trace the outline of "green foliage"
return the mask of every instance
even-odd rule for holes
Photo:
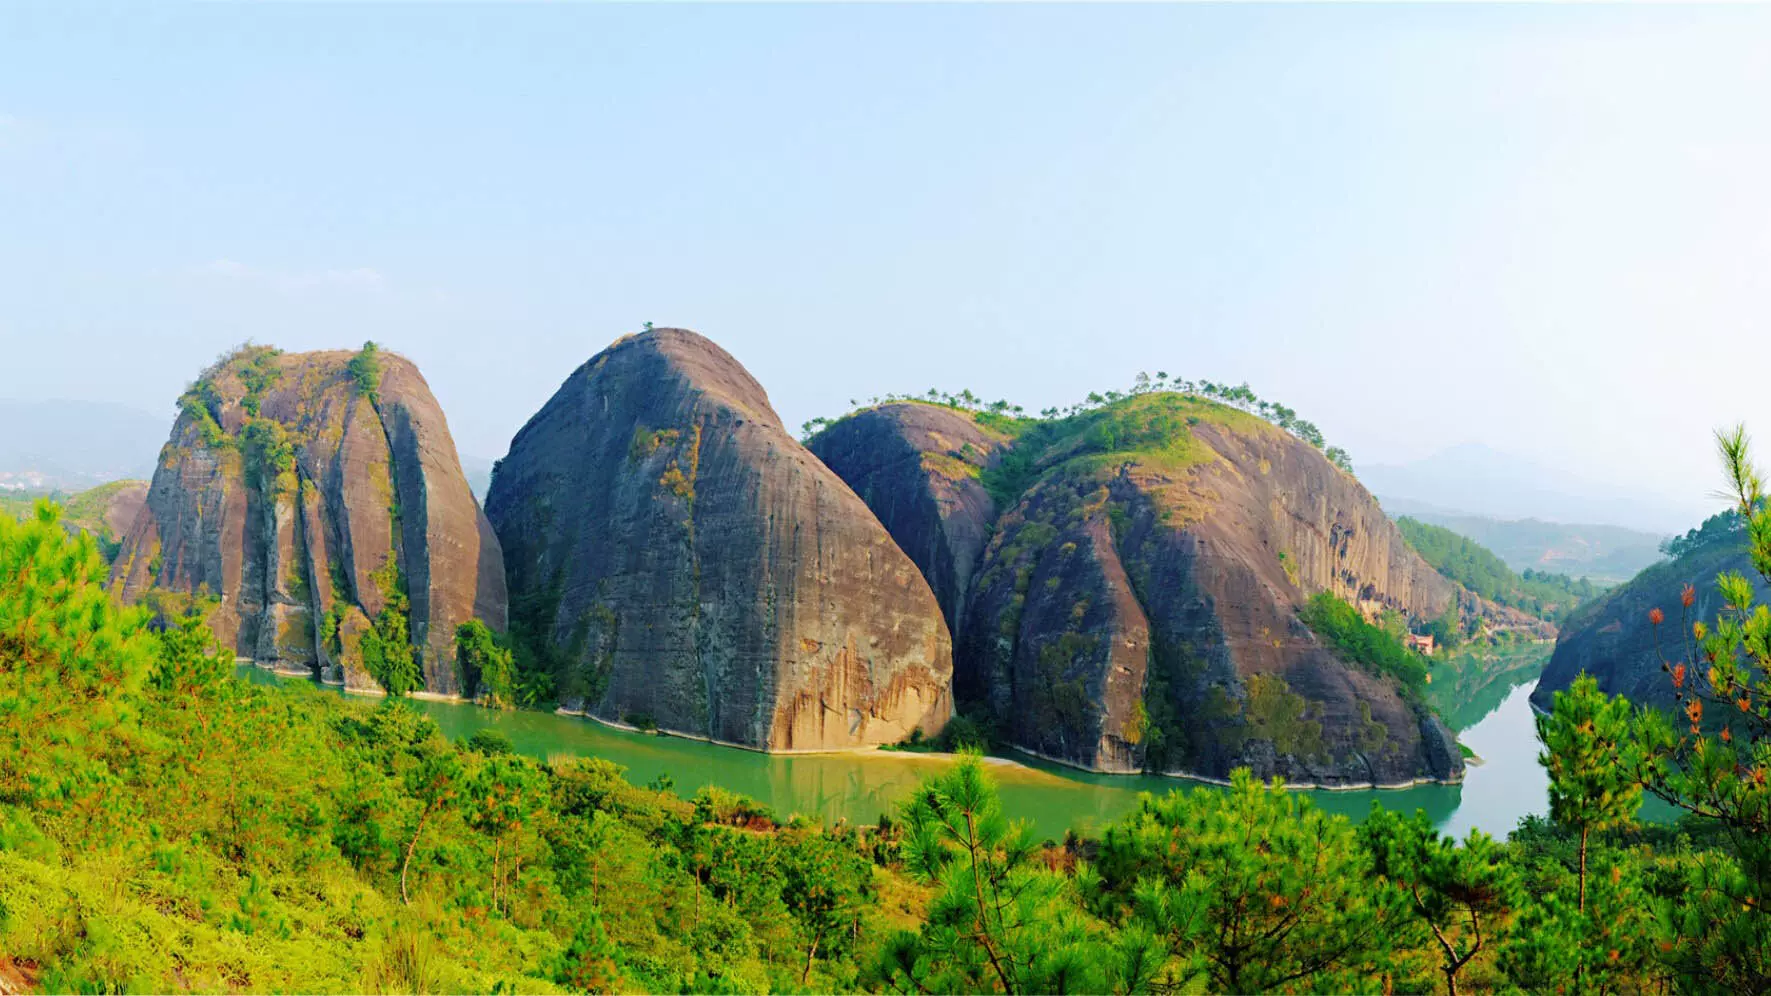
[[[210,377],[204,377],[196,381],[180,396],[178,404],[182,415],[190,420],[196,428],[200,442],[209,449],[221,449],[230,446],[232,441],[220,424],[223,402],[220,392]]]
[[[1704,550],[1721,547],[1736,548],[1744,542],[1746,521],[1738,508],[1729,508],[1708,518],[1698,527],[1692,529],[1682,536],[1668,537],[1660,546],[1660,551],[1670,559],[1677,560]]]
[[[938,734],[933,737],[927,737],[921,727],[914,729],[906,740],[896,745],[886,745],[881,749],[917,752],[984,752],[999,743],[995,728],[988,716],[956,712]]]
[[[1347,820],[1316,810],[1305,796],[1287,792],[1276,782],[1264,785],[1239,769],[1227,794],[1205,789],[1141,797],[1139,810],[1105,832],[1098,859],[1102,893],[1097,905],[1107,916],[1160,938],[1176,966],[1170,970],[1179,980],[1203,974],[1209,991],[1240,993],[1290,989],[1306,992],[1371,991],[1394,962],[1387,948],[1406,915],[1399,890],[1372,881],[1373,865]]]
[[[272,419],[253,416],[247,419],[241,435],[242,451],[245,457],[249,483],[269,496],[292,495],[297,487],[295,445],[284,426]]]
[[[76,805],[95,800],[130,762],[129,752],[140,732],[133,700],[155,671],[159,650],[146,610],[113,611],[106,589],[107,569],[90,535],[68,536],[59,524],[59,507],[42,500],[31,519],[21,522],[0,516],[0,724],[0,802]]]
[[[1318,592],[1310,598],[1300,615],[1304,622],[1345,660],[1377,675],[1395,678],[1402,687],[1417,697],[1423,693],[1427,678],[1427,662],[1421,655],[1402,646],[1395,635],[1366,621],[1356,609],[1330,592]]]
[[[509,736],[494,728],[484,728],[476,731],[466,739],[465,746],[468,750],[487,756],[509,754],[514,751],[514,746]]]
[[[513,708],[518,702],[517,674],[512,652],[481,620],[472,619],[457,626],[455,638],[456,661],[463,687],[470,696],[478,698],[485,704],[500,708]]]
[[[379,407],[380,401],[379,390],[383,373],[383,368],[380,353],[380,348],[374,341],[366,341],[361,350],[347,363],[347,369],[355,384],[357,391],[373,405]]]
[[[1458,974],[1486,948],[1503,940],[1525,898],[1518,870],[1507,862],[1505,850],[1479,831],[1473,831],[1464,846],[1437,833],[1423,811],[1408,819],[1374,804],[1372,813],[1359,830],[1380,879],[1399,889],[1417,921],[1426,927],[1441,954],[1440,964],[1450,995],[1458,994]]]
[[[1771,624],[1743,578],[1724,577],[1725,614],[1691,637],[1712,671],[1673,670],[1689,725],[1625,706],[1581,679],[1542,725],[1555,821],[1526,820],[1504,846],[1477,833],[1461,844],[1437,835],[1426,819],[1376,811],[1360,828],[1240,769],[1229,787],[1149,796],[1096,840],[1043,846],[1007,817],[981,759],[967,756],[926,779],[897,816],[873,829],[782,825],[757,802],[706,786],[690,801],[630,784],[619,767],[597,759],[530,760],[491,731],[452,745],[429,719],[396,698],[372,707],[296,685],[264,689],[231,678],[231,660],[194,615],[152,629],[148,613],[113,604],[92,539],[65,533],[47,503],[23,523],[0,517],[0,950],[31,986],[50,991],[627,991],[1184,992],[1765,992],[1768,984],[1766,750],[1760,737]],[[1672,828],[1631,823],[1642,784],[1696,814]],[[1259,707],[1249,712],[1298,725],[1282,695]],[[458,633],[469,655],[498,647],[489,632]],[[1771,518],[1755,532],[1771,568]]]
[[[1015,445],[1002,452],[996,465],[981,472],[981,480],[999,506],[1009,506],[1054,462],[1083,458],[1078,466],[1091,469],[1103,464],[1108,457],[1135,459],[1169,469],[1184,469],[1209,455],[1199,446],[1191,443],[1187,427],[1205,421],[1221,423],[1232,409],[1274,424],[1320,450],[1326,446],[1320,430],[1286,406],[1259,398],[1247,384],[1231,386],[1139,372],[1129,389],[1090,393],[1083,401],[1065,408],[1046,408],[1035,418],[1004,399],[988,403],[968,389],[956,395],[931,388],[925,395],[891,394],[862,402],[852,399],[850,415],[888,403],[915,403],[937,405],[968,413],[982,428],[1016,440]],[[806,441],[842,419],[819,417],[802,424],[802,441]],[[1351,459],[1343,448],[1327,447],[1323,454],[1341,471],[1352,473]]]
[[[900,932],[886,942],[873,971],[885,987],[904,992],[1101,992],[1130,989],[1147,979],[1126,980],[1126,967],[1140,968],[1154,959],[1147,943],[1128,959],[1111,946],[1102,925],[1080,914],[1076,882],[1043,866],[1028,827],[1005,819],[997,792],[977,757],[970,755],[947,772],[926,780],[901,814],[905,835],[901,846],[906,868],[938,889],[921,930]]]
[[[390,696],[402,696],[423,688],[423,676],[411,643],[407,602],[403,595],[391,599],[374,620],[371,628],[364,632],[359,643],[359,653],[363,667]]]
[[[275,361],[282,351],[271,347],[254,345],[249,342],[237,352],[232,362],[245,389],[242,405],[248,416],[254,418],[259,416],[264,393],[280,379],[282,371]]]
[[[1548,620],[1560,622],[1580,605],[1598,596],[1602,590],[1586,578],[1575,580],[1564,575],[1528,570],[1522,575],[1516,573],[1499,557],[1477,543],[1445,528],[1404,516],[1395,521],[1409,545],[1438,572],[1496,603],[1516,608]]]
[[[363,667],[390,696],[403,696],[424,687],[424,677],[410,637],[410,603],[404,575],[396,555],[391,550],[382,566],[370,574],[370,581],[384,600],[383,607],[360,638],[358,652]],[[327,629],[327,622],[322,622],[322,633]]]
[[[814,828],[778,832],[703,825],[681,800],[628,785],[618,767],[592,760],[544,764],[480,743],[468,750],[444,741],[433,722],[391,698],[377,708],[296,686],[261,688],[235,680],[208,632],[192,618],[156,635],[142,612],[119,609],[104,596],[102,567],[90,540],[66,535],[47,506],[28,523],[0,520],[0,903],[0,945],[6,972],[23,969],[28,986],[49,991],[548,992],[563,984],[645,991],[838,991],[856,988],[859,964],[886,932],[874,902],[873,840]]]

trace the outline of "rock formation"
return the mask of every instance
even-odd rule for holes
[[[1327,590],[1371,611],[1392,610],[1423,621],[1454,605],[1517,626],[1524,621],[1444,579],[1412,551],[1366,490],[1309,445],[1258,418],[1193,397],[1156,392],[1069,419],[985,429],[971,413],[919,403],[892,404],[838,420],[810,443],[868,502],[925,572],[956,624],[956,695],[991,715],[1013,744],[1057,760],[1100,771],[1177,771],[1221,777],[1238,765],[1306,784],[1400,783],[1419,777],[1457,778],[1463,765],[1450,731],[1398,682],[1345,663],[1299,617],[1309,595]]]
[[[935,733],[950,715],[951,646],[939,606],[922,575],[852,490],[787,433],[758,383],[727,353],[691,331],[661,329],[621,339],[577,370],[517,436],[495,472],[486,507],[505,551],[512,602],[512,634],[527,655],[547,662],[562,706],[599,716],[769,750],[811,750],[896,742],[916,728]]]
[[[1695,601],[1689,612],[1689,620],[1713,623],[1723,606],[1714,582],[1719,573],[1736,571],[1754,582],[1758,599],[1771,598],[1771,593],[1750,563],[1743,534],[1737,533],[1711,541],[1678,558],[1653,565],[1629,581],[1577,610],[1563,625],[1552,657],[1531,697],[1534,707],[1550,710],[1555,692],[1568,688],[1583,670],[1596,677],[1601,691],[1624,696],[1637,703],[1673,710],[1675,689],[1661,664],[1663,660],[1649,616],[1652,609],[1661,608],[1666,620],[1659,635],[1667,661],[1682,660],[1681,594],[1687,583],[1694,588]]]
[[[197,596],[216,600],[209,620],[219,639],[239,656],[282,671],[318,671],[324,679],[360,691],[417,688],[442,696],[464,693],[452,652],[456,626],[474,617],[502,630],[506,611],[504,570],[497,540],[469,491],[442,413],[417,369],[402,357],[374,350],[283,354],[266,347],[245,347],[214,365],[186,394],[147,497],[113,568],[113,581],[125,598]],[[408,633],[415,671],[401,675],[401,664]]]
[[[838,422],[809,442],[808,448],[857,492],[927,579],[952,633],[961,633],[965,597],[998,511],[980,476],[994,466],[1009,437],[982,427],[969,414],[939,405],[903,402],[864,410]]]

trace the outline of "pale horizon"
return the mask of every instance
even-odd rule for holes
[[[706,333],[752,370],[790,427],[876,394],[968,389],[1038,410],[1129,383],[1138,370],[1241,383],[1310,417],[1362,467],[1402,464],[1472,442],[1660,508],[1691,525],[1718,508],[1710,432],[1735,422],[1771,434],[1771,409],[1753,374],[1771,358],[1763,331],[1771,240],[1771,114],[1765,114],[1771,17],[1763,8],[1426,7],[532,8],[170,7],[113,10],[102,25],[67,9],[8,7],[0,23],[0,335],[21,371],[11,396],[119,402],[168,419],[177,394],[215,355],[247,338],[296,351],[380,342],[418,362],[444,408],[461,453],[492,460],[570,372],[613,339],[650,321]]]

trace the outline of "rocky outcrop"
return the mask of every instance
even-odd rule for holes
[[[1387,784],[1460,777],[1463,764],[1452,735],[1411,690],[1343,661],[1299,617],[1310,594],[1327,590],[1372,613],[1393,610],[1421,622],[1454,606],[1510,624],[1529,625],[1442,577],[1412,551],[1367,491],[1314,448],[1258,418],[1189,396],[1157,393],[1126,399],[1086,415],[1022,426],[1019,435],[983,433],[967,413],[921,405],[889,405],[838,421],[809,444],[862,495],[929,576],[957,625],[955,696],[992,716],[1010,742],[1039,755],[1098,771],[1156,770],[1222,777],[1238,766],[1308,784]],[[977,477],[986,466],[1006,507],[997,511]]]
[[[317,673],[352,690],[377,691],[394,681],[445,697],[464,693],[452,651],[456,626],[475,617],[502,631],[506,615],[505,582],[499,543],[464,481],[444,416],[416,367],[402,357],[377,351],[285,354],[263,347],[245,347],[206,371],[185,397],[146,498],[113,568],[113,582],[127,600],[169,596],[213,599],[210,623],[223,645],[265,667]],[[373,673],[365,663],[364,640],[404,647],[408,632],[417,672],[407,680]]]
[[[929,582],[952,633],[961,633],[966,595],[997,513],[996,505],[979,478],[994,465],[1009,439],[1006,434],[981,427],[970,413],[934,404],[898,402],[863,410],[839,421],[807,443],[811,452],[855,490]]]
[[[512,637],[553,671],[561,704],[606,720],[653,724],[667,730],[769,750],[814,750],[895,742],[917,728],[936,733],[950,715],[951,644],[929,585],[853,491],[787,433],[760,386],[730,355],[692,331],[661,329],[621,339],[577,370],[516,437],[494,474],[486,508],[505,551],[512,602]]]
[[[1714,622],[1723,607],[1714,582],[1719,573],[1736,571],[1754,582],[1758,599],[1771,598],[1771,593],[1750,562],[1743,534],[1736,533],[1678,558],[1651,566],[1631,580],[1577,610],[1563,625],[1552,656],[1531,696],[1532,705],[1546,711],[1553,706],[1554,693],[1567,688],[1582,671],[1593,675],[1604,693],[1625,696],[1635,703],[1673,709],[1675,690],[1661,663],[1688,660],[1681,621],[1682,612],[1691,621]],[[1686,585],[1693,586],[1695,602],[1688,612],[1681,607],[1681,594]],[[1650,611],[1659,607],[1666,617],[1658,636],[1650,620]]]

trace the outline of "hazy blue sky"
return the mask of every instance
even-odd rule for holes
[[[9,372],[1,395],[122,400],[163,413],[199,366],[248,336],[296,350],[380,340],[421,363],[464,452],[493,457],[567,374],[615,336],[648,320],[703,330],[750,366],[790,425],[877,392],[967,387],[1037,408],[1128,382],[1139,368],[1240,382],[1296,407],[1364,464],[1412,459],[1454,443],[1479,441],[1603,482],[1624,482],[1695,509],[1716,480],[1706,433],[1745,418],[1771,443],[1771,301],[1771,11],[1760,8],[1362,7],[494,7],[326,6],[0,7],[0,344]]]

